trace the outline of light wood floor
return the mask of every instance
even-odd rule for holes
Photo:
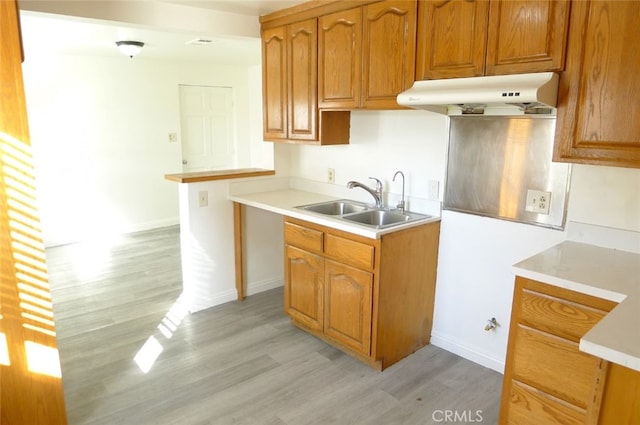
[[[278,289],[251,296],[242,303],[233,302],[180,318],[182,313],[175,305],[181,286],[178,227],[126,235],[109,247],[105,245],[77,244],[51,248],[47,252],[69,424],[188,424],[304,425],[309,424],[444,424],[445,410],[457,411],[458,419],[468,418],[468,423],[496,424],[497,420],[502,375],[433,346],[428,346],[381,373],[376,372],[347,355],[292,326],[282,310],[282,290]],[[162,350],[148,372],[144,374],[134,360],[143,346]],[[152,336],[156,344],[148,343]]]

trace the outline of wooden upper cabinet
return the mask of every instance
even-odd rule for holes
[[[263,30],[262,37],[263,93],[263,132],[265,140],[279,140],[287,138],[287,68],[286,27],[275,28]]]
[[[287,31],[288,95],[288,131],[289,139],[296,140],[317,140],[317,89],[316,85],[317,79],[317,19],[310,19],[305,21],[289,25]]]
[[[565,53],[570,5],[569,0],[418,0],[418,34],[416,80],[553,71],[564,70]]]
[[[337,108],[354,109],[359,107],[361,70],[362,17],[361,8],[356,8],[319,17],[319,43],[318,74],[319,108]]]
[[[402,0],[395,0],[376,3],[363,7],[363,64],[361,95],[361,107],[376,109],[386,109],[399,107],[396,101],[397,94],[413,86],[415,70],[415,51],[417,2]]]
[[[482,0],[475,1],[461,0],[420,0],[418,7],[417,51],[416,76],[417,80],[480,76],[484,75],[484,67],[486,54],[489,2]]]
[[[399,108],[395,98],[399,93],[412,86],[415,72],[415,47],[417,2],[401,0],[387,0],[319,17],[319,72],[318,79],[320,108],[342,109],[356,109],[360,108],[383,109]]]
[[[526,1],[491,1],[490,6],[488,32],[488,44],[486,66],[486,74],[491,75],[550,71],[561,71],[564,67],[566,39],[567,39],[570,4],[568,0],[548,0],[536,1],[528,0]]]
[[[554,160],[559,161],[640,168],[640,105],[637,100],[640,96],[640,80],[637,73],[640,68],[640,2],[632,1],[577,1],[572,4],[566,70],[561,76],[558,98],[558,112],[554,156]]]

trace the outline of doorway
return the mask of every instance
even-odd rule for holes
[[[233,99],[233,89],[229,87],[195,86],[190,85],[180,85],[180,116],[183,172],[207,171],[236,168],[237,164],[235,140],[235,135],[233,129],[234,116]]]

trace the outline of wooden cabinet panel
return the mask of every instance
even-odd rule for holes
[[[509,409],[508,416],[503,423],[523,425],[584,425],[586,417],[584,410],[575,407],[551,396],[530,386],[514,381],[510,391],[511,408]]]
[[[371,333],[373,278],[372,274],[352,267],[329,260],[325,260],[324,323],[324,331],[326,335],[351,348],[368,355],[371,347]]]
[[[570,8],[569,0],[437,0],[420,0],[418,11],[418,31],[416,79],[435,79],[550,71],[564,70],[568,23]]]
[[[388,0],[363,7],[363,60],[361,106],[365,108],[379,109],[398,108],[396,98],[398,94],[412,86],[414,81],[415,65],[416,17],[417,2],[402,0]]]
[[[640,82],[637,71],[640,67],[640,1],[577,1],[572,3],[566,70],[561,77],[558,98],[558,112],[554,160],[561,161],[640,168],[640,104],[636,101],[640,96]]]
[[[361,8],[356,8],[347,11],[343,11],[319,17],[319,35],[318,46],[319,50],[318,67],[318,73],[319,107],[354,109],[359,107],[360,91],[362,27],[362,21]]]
[[[489,8],[489,2],[482,0],[471,1],[465,0],[446,0],[442,1],[420,0],[418,7],[418,26],[416,76],[416,80],[479,76],[484,75],[487,39],[487,31]]]
[[[293,318],[311,329],[321,331],[323,327],[323,294],[324,260],[321,256],[309,253],[291,246],[286,246],[285,280],[285,312]]]
[[[524,324],[567,339],[574,342],[578,343],[581,337],[606,315],[606,311],[598,310],[562,299],[523,289],[520,322]]]
[[[567,423],[596,423],[600,410],[600,404],[607,372],[608,362],[578,350],[579,339],[595,325],[603,314],[614,307],[616,303],[517,276],[515,287],[501,402],[500,424]]]
[[[576,343],[529,328],[518,325],[515,337],[513,356],[513,379],[530,385],[546,393],[570,403],[583,409],[587,408],[596,376],[602,373],[602,366],[603,360],[579,351]],[[567,379],[566,371],[570,371],[571,378]]]
[[[486,66],[486,74],[491,75],[551,71],[560,71],[564,69],[565,51],[568,29],[570,5],[569,0],[545,0],[535,1],[531,0],[519,1],[491,1],[490,6],[488,32],[488,42]]]
[[[321,145],[349,144],[350,113],[346,111],[333,111],[323,114],[318,108],[317,90],[318,72],[318,42],[317,19],[313,18],[283,26],[270,27],[262,30],[263,92],[263,134],[265,140],[279,142],[283,141]]]
[[[325,234],[325,254],[330,257],[346,264],[365,269],[373,269],[374,265],[374,258],[375,248],[371,245],[330,234]]]
[[[640,424],[640,372],[615,364],[610,364],[607,377],[600,415],[599,424],[634,425]]]
[[[262,31],[263,100],[263,131],[265,139],[273,140],[286,139],[288,126],[287,121],[287,62],[286,39],[286,27],[280,27]]]
[[[284,228],[285,238],[285,243],[318,253],[323,253],[323,232],[318,230],[288,222],[285,222]]]
[[[289,25],[287,30],[288,44],[288,95],[288,135],[291,140],[317,140],[317,117],[318,113],[316,84],[317,78],[317,19],[310,19],[305,21]]]

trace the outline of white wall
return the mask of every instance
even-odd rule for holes
[[[168,143],[168,132],[180,133],[178,84],[233,86],[235,94],[237,141],[245,147],[238,165],[242,167],[251,166],[251,154],[269,154],[262,141],[256,139],[256,129],[261,129],[261,114],[249,114],[252,105],[260,99],[259,91],[255,90],[259,75],[245,67],[170,62],[138,58],[131,60],[123,56],[113,58],[28,53],[24,68],[26,94],[37,176],[38,192],[45,242],[48,246],[111,234],[135,231],[178,223],[178,184],[164,180],[164,174],[182,172],[180,143]],[[249,141],[260,146],[257,153],[255,147],[249,146]]]
[[[454,212],[444,211],[442,219],[433,337],[432,343],[501,372],[504,364],[514,279],[511,265],[567,238],[567,232]],[[447,118],[424,111],[388,111],[382,112],[358,111],[351,114],[351,145],[333,147],[289,146],[289,168],[291,176],[326,182],[327,167],[335,168],[336,184],[341,185],[352,179],[365,181],[369,175],[383,179],[386,189],[397,194],[401,188],[390,180],[395,170],[403,170],[407,176],[407,194],[416,198],[427,198],[427,180],[439,180],[441,199],[445,170],[447,138]],[[575,165],[573,169],[572,183],[567,220],[640,232],[640,170],[582,165]],[[484,332],[484,326],[490,317],[496,317],[501,326],[494,332]]]

